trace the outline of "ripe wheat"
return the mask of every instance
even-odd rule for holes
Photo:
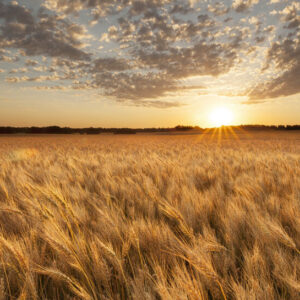
[[[205,136],[80,136],[0,137],[0,299],[229,299],[300,299],[300,134],[257,134],[248,137],[246,134],[219,137]]]

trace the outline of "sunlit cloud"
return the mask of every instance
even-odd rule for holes
[[[107,99],[138,106],[168,107],[178,105],[176,101],[170,101],[165,98],[189,93],[186,83],[191,78],[197,78],[196,86],[201,87],[200,94],[210,93],[219,94],[242,95],[248,97],[247,103],[257,103],[270,99],[299,93],[299,48],[300,4],[295,1],[257,0],[207,1],[153,0],[149,1],[83,0],[52,0],[42,1],[41,7],[33,7],[28,1],[12,1],[0,0],[0,66],[6,82],[13,84],[31,85],[56,81],[56,86],[49,85],[49,90],[61,86],[70,89],[93,90]],[[233,85],[232,82],[246,76],[241,74],[247,74],[247,80]],[[210,81],[209,87],[205,82],[208,77]]]

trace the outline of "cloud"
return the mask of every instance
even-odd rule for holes
[[[255,100],[271,98],[275,98],[283,96],[289,96],[295,94],[300,93],[300,40],[285,39],[285,40],[281,42],[277,42],[273,43],[271,47],[268,51],[266,63],[264,70],[270,69],[274,63],[275,70],[281,74],[271,79],[257,85],[253,87],[248,91],[248,95],[251,101]]]
[[[93,86],[102,89],[105,96],[134,100],[143,99],[152,99],[165,96],[185,89],[180,82],[181,79],[197,75],[206,75],[217,76],[227,72],[234,64],[236,57],[236,51],[241,45],[235,42],[219,43],[207,40],[218,30],[215,20],[206,14],[199,14],[196,21],[188,20],[180,20],[167,13],[157,11],[161,5],[154,1],[134,2],[128,14],[129,18],[119,17],[117,25],[110,26],[100,39],[108,42],[113,41],[119,43],[121,49],[125,49],[127,53],[123,53],[128,59],[121,59],[112,57],[100,58],[94,61],[93,74],[94,72]],[[175,6],[169,10],[178,14],[183,7]],[[182,47],[173,46],[178,42],[183,43]],[[185,8],[190,7],[188,3]],[[201,41],[197,39],[202,36]],[[140,15],[139,19],[135,18]],[[130,19],[134,16],[134,20]]]
[[[175,101],[170,101],[152,100],[145,100],[139,99],[138,101],[134,100],[135,101],[129,100],[120,99],[116,101],[119,103],[122,103],[128,105],[142,107],[152,107],[162,109],[172,108],[177,107],[181,107],[185,105],[183,103]]]
[[[28,59],[27,58],[25,65],[28,66],[34,66],[38,65],[38,62],[34,60]]]
[[[217,16],[221,16],[226,14],[230,11],[230,7],[227,7],[223,4],[225,3],[220,2],[216,2],[216,3],[208,5],[208,11],[212,12],[213,14]]]
[[[73,13],[77,13],[80,11],[88,9],[92,9],[92,13],[95,19],[112,14],[116,14],[124,9],[129,8],[130,15],[137,15],[143,13],[149,9],[154,9],[157,7],[162,7],[167,4],[175,2],[178,6],[177,1],[169,0],[149,0],[145,1],[141,0],[130,0],[132,1],[124,0],[46,0],[43,5],[48,9],[58,12],[68,14]],[[184,6],[191,6],[191,4],[188,0]]]
[[[254,100],[260,100],[265,99],[276,98],[284,96],[288,96],[300,93],[300,70],[299,66],[296,66],[286,71],[281,75],[271,80],[261,84],[252,89],[248,94],[251,103]]]
[[[204,13],[198,14],[196,20],[178,18],[193,11],[190,1],[182,3],[167,0],[161,1],[156,0],[146,1],[120,1],[119,11],[128,7],[126,14],[117,18],[117,23],[109,27],[100,40],[108,42],[114,41],[120,45],[120,54],[116,56],[107,56],[95,58],[81,50],[81,38],[88,34],[86,29],[82,26],[71,22],[67,19],[62,19],[58,14],[48,14],[47,9],[60,13],[70,14],[85,9],[96,9],[101,8],[105,10],[105,14],[116,13],[116,3],[112,1],[57,1],[51,0],[45,2],[45,9],[41,9],[36,20],[27,9],[18,6],[18,16],[5,17],[5,24],[1,29],[4,40],[11,42],[9,47],[22,50],[25,56],[43,55],[53,58],[51,66],[47,70],[52,73],[64,72],[57,77],[61,80],[75,80],[72,85],[76,89],[99,89],[106,96],[119,99],[153,104],[153,99],[191,89],[182,84],[181,80],[192,76],[207,75],[216,76],[228,72],[235,62],[237,49],[241,46],[240,36],[222,43],[214,41],[214,33],[218,31],[217,24],[213,18]],[[36,82],[54,80],[52,75],[35,77],[8,77],[7,82]],[[216,16],[224,15],[229,9],[217,2],[214,6],[209,6],[209,10]],[[26,66],[34,66],[38,62],[27,59]],[[6,5],[5,9],[11,12],[11,5]],[[174,43],[182,43],[182,47],[176,47]],[[84,83],[80,78],[86,78]]]
[[[0,2],[0,18],[3,18],[6,22],[10,23],[14,21],[15,21],[21,24],[28,25],[33,25],[34,23],[34,19],[29,9],[23,7],[15,4],[5,5],[6,4]]]
[[[94,63],[94,67],[93,71],[95,72],[114,71],[123,71],[131,69],[131,68],[128,62],[124,59],[118,59],[111,57],[107,57],[109,58],[100,58],[95,60]]]
[[[19,61],[19,57],[15,56],[0,55],[0,63],[1,61],[4,62],[15,62]]]
[[[260,2],[258,1],[260,0],[234,0],[232,6],[234,10],[240,13],[242,13],[246,12],[254,5]]]
[[[300,17],[299,13],[300,9],[300,3],[298,2],[292,2],[281,11],[281,13],[283,16],[283,21],[289,23],[284,27],[290,29],[299,28],[300,24]]]
[[[179,49],[172,48],[169,53],[151,52],[147,53],[143,49],[136,53],[141,66],[153,68],[163,71],[171,78],[178,79],[198,75],[209,75],[216,76],[229,71],[233,64],[236,56],[233,47],[238,47],[238,45],[233,44],[227,45],[216,43],[208,44],[204,42],[199,42],[193,46]]]
[[[299,27],[299,3],[292,1],[276,4],[276,14],[281,21],[277,24],[274,17],[265,18],[274,5],[268,5],[259,14],[253,15],[251,9],[260,0],[234,0],[231,7],[223,1],[148,0],[45,0],[39,9],[34,9],[26,2],[23,6],[0,0],[0,62],[9,62],[14,65],[9,73],[17,75],[8,75],[6,81],[12,83],[32,84],[45,82],[43,87],[39,84],[38,88],[46,88],[49,81],[49,90],[59,89],[95,90],[108,98],[129,105],[163,107],[179,106],[183,104],[167,98],[176,95],[185,94],[204,87],[201,83],[202,78],[209,77],[212,82],[221,82],[215,79],[234,70],[254,73],[250,88],[246,93],[253,103],[269,97],[277,97],[298,92],[299,48],[297,31]],[[185,85],[191,77],[199,77],[199,85]],[[265,65],[260,74],[259,63]],[[242,18],[240,13],[251,12]],[[267,54],[263,62],[264,50]]]
[[[10,74],[17,73],[27,73],[28,71],[28,69],[26,68],[19,68],[17,69],[13,69],[9,72]]]
[[[22,77],[7,77],[5,80],[6,82],[11,83],[16,83],[24,81],[27,81],[29,78],[26,76]]]
[[[46,85],[48,86],[36,86],[33,88],[37,90],[56,91],[66,91],[71,89],[71,87],[67,86],[56,85],[54,86],[50,86]]]
[[[55,81],[64,79],[59,76],[55,74],[56,75],[47,75],[32,77],[25,76],[19,77],[8,77],[6,78],[6,82],[12,83],[25,82],[38,82],[51,81]],[[23,72],[19,72],[18,70],[18,73],[25,73]]]
[[[4,19],[4,24],[0,26],[0,46],[19,49],[24,51],[24,55],[30,56],[43,55],[54,57],[65,57],[76,60],[88,60],[90,56],[79,48],[83,45],[78,38],[83,32],[81,27],[70,22],[62,20],[54,15],[49,15],[40,10],[39,17],[36,21],[30,11],[22,6],[0,3],[0,18]]]
[[[104,94],[107,96],[112,96],[116,98],[123,99],[137,100],[142,99],[146,99],[157,98],[165,95],[170,92],[175,92],[177,89],[175,82],[171,79],[165,74],[157,73],[149,73],[145,74],[141,73],[133,73],[133,74],[122,72],[114,73],[108,72],[100,73],[95,76],[94,84],[104,89]]]

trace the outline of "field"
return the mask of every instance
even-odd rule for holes
[[[300,133],[270,133],[243,133],[224,135],[152,135],[118,136],[108,135],[86,136],[75,135],[63,136],[0,136],[0,299],[228,299],[300,299]]]

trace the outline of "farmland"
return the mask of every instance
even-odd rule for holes
[[[0,136],[0,299],[299,299],[300,281],[300,132],[223,133],[192,135],[140,135],[128,136],[100,135],[90,136],[80,135]]]

